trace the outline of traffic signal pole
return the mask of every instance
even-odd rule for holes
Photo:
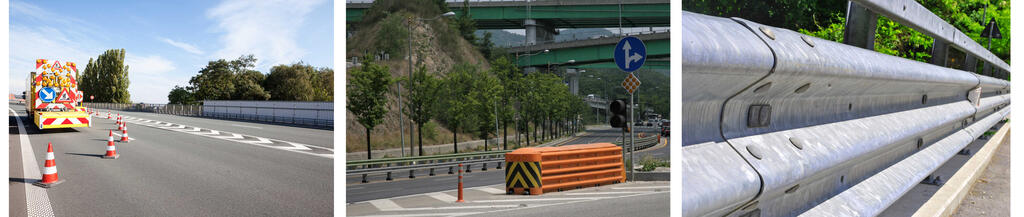
[[[630,139],[629,150],[630,168],[628,168],[631,182],[635,182],[635,174],[633,168],[635,168],[635,162],[633,153],[634,151],[634,132],[635,130],[631,128],[635,120],[634,117],[634,109],[635,105],[633,101],[634,98],[632,92],[630,95],[630,104],[629,108],[630,118],[627,126],[625,126],[629,129]]]

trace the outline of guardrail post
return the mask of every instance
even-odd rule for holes
[[[500,161],[497,165],[496,169],[497,169],[501,170],[502,168],[502,164]]]
[[[435,176],[435,168],[430,168],[429,171],[429,176]]]
[[[410,169],[409,172],[409,177],[410,179],[414,179],[415,178],[414,171],[415,171],[414,169]]]
[[[448,174],[454,174],[453,170],[453,166],[449,166],[449,169]]]
[[[462,164],[459,164],[458,183],[458,198],[456,202],[464,202],[463,197],[463,183],[462,178],[463,180],[462,173]]]
[[[931,53],[932,55],[931,60],[928,62],[936,66],[946,67],[948,50],[949,46],[948,42],[943,41],[939,39],[935,39],[933,42],[933,48]]]
[[[390,181],[394,180],[392,178],[392,173],[393,172],[389,171],[385,174],[387,174],[386,181]]]
[[[487,163],[485,163],[487,162],[483,163],[482,167],[482,171],[487,171]]]
[[[466,167],[466,171],[464,172],[469,173],[473,172],[471,170],[471,164],[467,164]]]
[[[361,183],[368,183],[367,176],[367,174],[362,174],[362,179]]]

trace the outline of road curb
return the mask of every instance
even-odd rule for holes
[[[635,175],[635,179],[637,179],[632,181],[670,181],[671,173],[669,172],[636,172]]]
[[[923,205],[914,213],[913,217],[931,217],[950,216],[955,213],[959,205],[978,178],[982,175],[994,156],[996,151],[1006,138],[1010,128],[1010,124],[1004,124],[974,155]]]

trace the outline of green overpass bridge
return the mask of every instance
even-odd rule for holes
[[[517,57],[515,62],[521,67],[533,67],[544,68],[561,67],[584,68],[618,68],[614,63],[613,56],[614,49],[621,37],[612,36],[590,39],[559,42],[528,46],[508,47],[507,51]],[[642,68],[649,69],[669,69],[670,43],[670,32],[665,31],[646,34],[638,34],[634,36],[644,41],[647,49],[647,60]]]
[[[531,23],[527,20],[535,20],[537,25],[542,25],[547,28],[561,29],[566,28],[604,28],[619,27],[619,0],[567,0],[549,1],[542,0],[529,2],[523,1],[477,2],[470,1],[469,5],[471,16],[476,21],[478,29],[522,29]],[[665,27],[670,26],[670,5],[669,0],[622,0],[622,27]],[[346,3],[346,23],[351,24],[360,22],[372,3]],[[449,2],[449,8],[457,14],[462,13],[463,2]]]
[[[557,29],[576,28],[610,28],[625,27],[667,27],[671,25],[670,4],[669,0],[542,0],[538,1],[503,1],[469,2],[470,17],[475,20],[478,29],[524,29],[526,34],[525,43],[530,44],[537,44],[544,41],[551,41],[558,34]],[[346,3],[346,22],[350,25],[361,23],[364,13],[371,7],[373,3]],[[449,8],[457,14],[462,12],[463,2],[449,2]]]

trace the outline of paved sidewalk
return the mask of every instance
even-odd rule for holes
[[[1010,177],[1011,145],[1009,137],[1011,134],[1007,133],[1007,137],[997,150],[992,160],[981,176],[970,190],[953,216],[1010,216],[1010,197],[1011,181]]]

